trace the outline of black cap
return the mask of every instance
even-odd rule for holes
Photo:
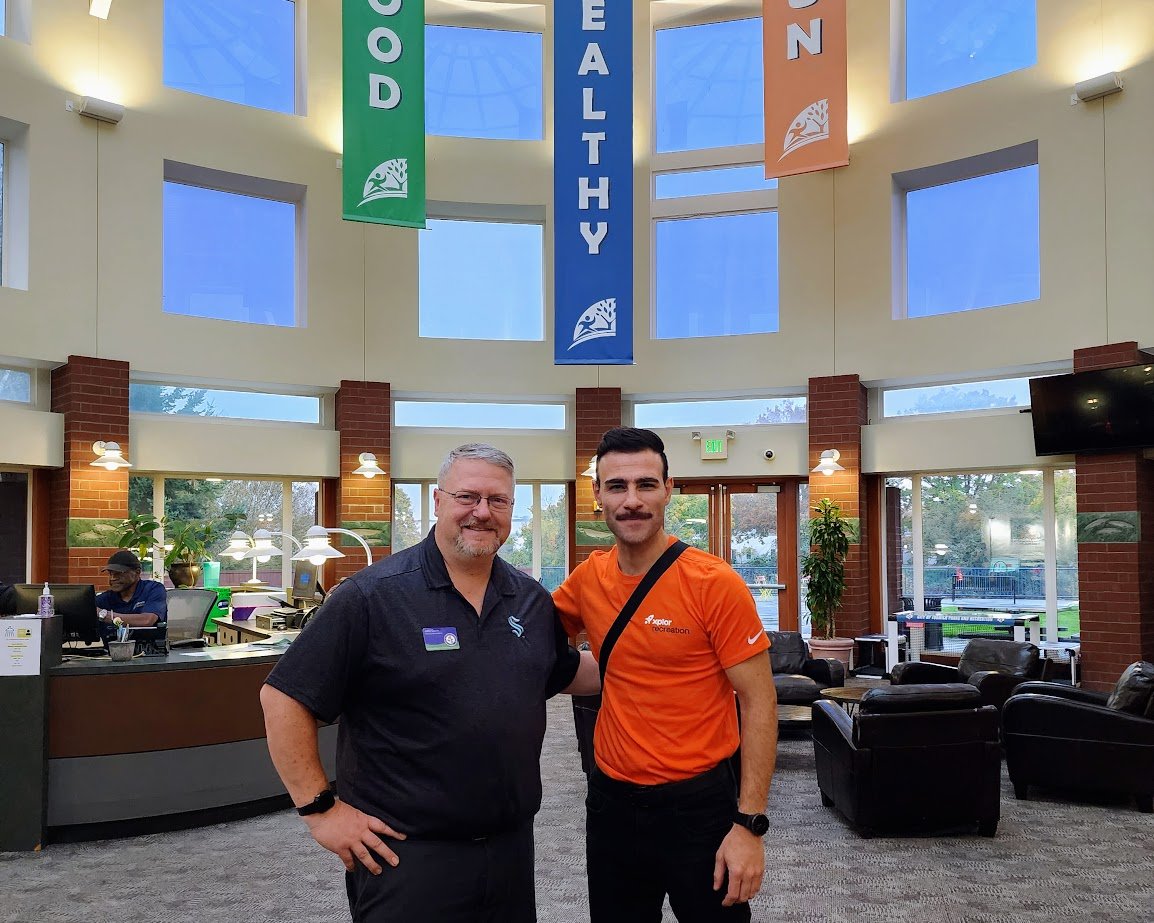
[[[103,570],[107,572],[123,572],[131,570],[141,571],[141,564],[136,555],[126,549],[121,549],[112,554]]]

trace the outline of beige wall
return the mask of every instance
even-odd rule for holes
[[[868,382],[907,383],[987,375],[1069,360],[1074,348],[1129,339],[1154,345],[1154,197],[1152,93],[1154,88],[1154,4],[1146,0],[1049,0],[1038,4],[1039,64],[1029,69],[925,99],[890,104],[890,1],[856,0],[849,4],[851,164],[845,169],[780,182],[781,333],[772,335],[664,342],[650,341],[650,15],[668,24],[757,12],[751,2],[635,4],[636,366],[555,368],[550,343],[482,343],[417,338],[417,232],[340,221],[339,3],[306,0],[306,115],[271,114],[163,87],[159,0],[117,0],[108,21],[95,20],[77,0],[37,0],[31,5],[30,42],[0,38],[0,118],[26,123],[30,204],[27,289],[0,287],[0,356],[31,363],[60,364],[70,353],[128,360],[137,375],[252,386],[334,389],[342,378],[390,381],[394,392],[476,396],[568,396],[577,387],[620,387],[630,397],[658,394],[741,395],[804,386],[809,376],[855,372]],[[1034,303],[911,321],[893,319],[893,173],[1032,141],[1039,141],[1042,225],[1042,298]],[[161,311],[161,197],[164,159],[307,186],[304,214],[306,327],[288,330],[167,315]],[[429,198],[545,207],[547,277],[551,267],[551,129],[541,143],[429,138]],[[498,9],[501,23],[551,29],[551,9],[433,2],[430,20],[479,24]],[[517,437],[518,452],[542,478],[573,476],[569,437],[549,433]],[[399,473],[429,477],[428,462],[458,437],[397,430],[393,446]],[[1100,102],[1070,106],[1072,83],[1113,67],[1125,71],[1126,91]],[[100,125],[65,110],[65,101],[85,93],[124,102],[129,112],[117,126]],[[157,427],[134,425],[134,454],[165,459]],[[739,449],[725,474],[759,474],[768,470],[761,453]],[[49,464],[51,455],[0,446],[0,463]],[[736,446],[796,441],[784,433],[738,439]],[[1009,465],[1032,462],[1031,446],[1019,439],[1021,458],[997,450]],[[909,456],[936,467],[949,454],[928,450]],[[968,422],[966,427],[990,426],[985,444],[998,445],[999,423]],[[878,465],[889,466],[888,435],[877,437]],[[185,469],[216,470],[185,454]],[[940,424],[902,422],[908,430]],[[552,71],[547,33],[545,72]]]

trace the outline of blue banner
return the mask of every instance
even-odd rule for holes
[[[555,364],[633,364],[633,273],[632,4],[615,0],[556,0],[554,7],[555,153],[554,206],[555,273],[554,318]]]

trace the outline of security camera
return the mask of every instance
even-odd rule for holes
[[[772,460],[775,456],[774,450],[767,450],[763,453],[766,460]]]

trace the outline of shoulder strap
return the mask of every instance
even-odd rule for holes
[[[609,657],[618,639],[636,611],[658,580],[673,563],[689,546],[681,540],[677,540],[667,548],[659,558],[649,569],[631,595],[608,632],[601,646],[599,659],[600,679],[603,687]]]

